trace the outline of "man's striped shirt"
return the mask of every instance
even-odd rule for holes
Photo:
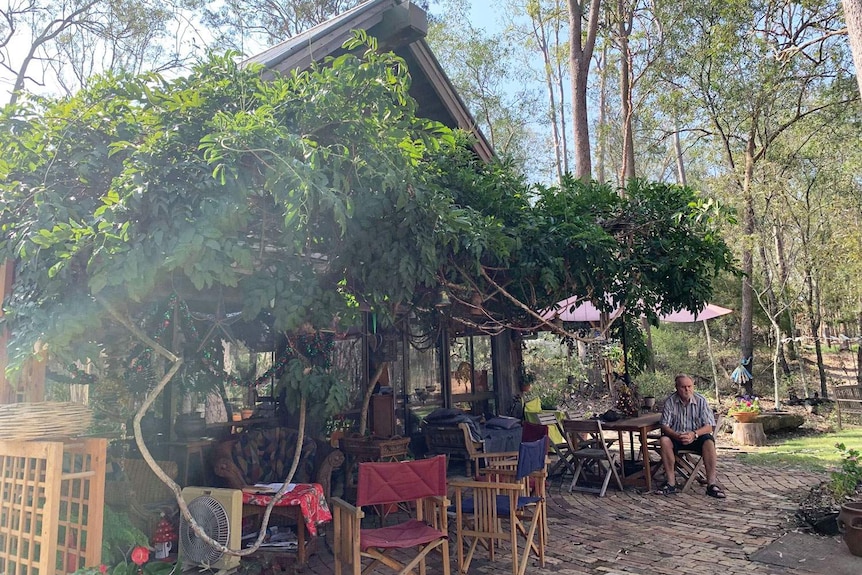
[[[715,421],[713,412],[704,396],[694,393],[691,401],[687,404],[683,403],[677,392],[673,392],[665,401],[662,414],[661,424],[667,426],[679,434],[693,431],[707,424],[715,428]]]

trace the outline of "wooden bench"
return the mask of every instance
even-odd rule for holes
[[[840,430],[842,426],[842,413],[851,415],[862,416],[862,386],[858,385],[841,385],[835,387],[835,398],[837,410],[837,424]]]
[[[456,426],[452,425],[441,425],[430,423],[423,423],[423,434],[426,444],[428,456],[443,454],[450,458],[461,459],[465,461],[467,476],[471,477],[476,463],[481,456],[483,448],[483,443],[472,439],[467,423],[460,423]]]

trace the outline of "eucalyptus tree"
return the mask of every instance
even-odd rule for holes
[[[126,0],[32,0],[25,2],[7,2],[0,10],[0,76],[9,86],[9,101],[15,103],[23,90],[71,94],[84,85],[92,75],[108,71],[133,72],[175,69],[187,64],[194,51],[195,42],[199,42],[191,25],[186,25],[182,5],[172,0],[165,2],[141,2]]]
[[[566,91],[564,87],[568,73],[567,68],[568,62],[565,55],[567,36],[564,29],[567,23],[566,8],[561,0],[544,1],[540,0],[511,0],[507,5],[506,18],[507,24],[505,34],[513,39],[514,43],[524,47],[522,69],[534,71],[539,82],[544,85],[547,101],[547,123],[550,129],[556,179],[558,183],[562,182],[563,175],[569,172],[568,132]]]
[[[862,67],[862,0],[842,0],[842,3],[849,41],[857,74],[857,82],[860,92],[862,92],[862,76],[858,72]]]
[[[202,20],[214,37],[215,43],[223,49],[231,48],[247,54],[259,48],[271,46],[306,30],[361,3],[364,0],[294,0],[283,2],[273,2],[266,0],[228,0],[222,1],[196,0],[202,12]]]
[[[592,176],[592,166],[587,92],[590,67],[599,24],[600,0],[568,0],[569,32],[569,68],[571,77],[573,141],[575,161],[575,176],[587,182]]]
[[[849,76],[842,44],[832,35],[822,33],[840,27],[836,0],[822,0],[798,4],[780,1],[752,2],[739,0],[732,2],[691,2],[682,7],[676,2],[661,6],[665,30],[672,26],[676,33],[666,37],[665,47],[667,54],[661,73],[668,91],[679,95],[673,101],[696,109],[687,128],[710,140],[720,149],[739,198],[743,235],[740,248],[744,278],[742,293],[740,346],[743,357],[753,357],[754,258],[758,216],[756,209],[757,164],[763,160],[771,146],[799,121],[853,101],[845,88]],[[797,57],[787,58],[788,51],[796,51]]]
[[[459,94],[473,115],[479,127],[500,156],[513,158],[518,166],[531,173],[541,172],[542,154],[535,151],[542,149],[533,128],[535,109],[540,108],[533,87],[525,79],[515,48],[506,37],[492,34],[471,24],[468,17],[469,3],[465,0],[447,0],[440,3],[439,14],[433,17],[429,28],[428,41]]]

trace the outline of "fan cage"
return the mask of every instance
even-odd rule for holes
[[[212,496],[202,495],[192,500],[188,505],[190,514],[208,536],[223,546],[227,546],[230,540],[230,523],[227,512],[222,504]],[[180,528],[180,537],[182,547],[186,560],[196,563],[205,564],[214,564],[224,556],[222,552],[214,548],[195,534],[190,525],[183,516]]]

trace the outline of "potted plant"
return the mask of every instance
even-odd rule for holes
[[[745,395],[735,397],[729,408],[728,414],[733,417],[740,423],[749,423],[755,421],[760,414],[762,410],[759,402],[759,398],[755,396]]]
[[[855,449],[848,449],[843,443],[839,443],[835,445],[843,455],[840,469],[831,472],[830,477],[829,487],[835,500],[842,503],[837,519],[838,527],[849,550],[854,556],[862,556],[862,501],[854,501],[850,499],[858,496],[862,480],[862,464],[860,464],[860,452]]]

